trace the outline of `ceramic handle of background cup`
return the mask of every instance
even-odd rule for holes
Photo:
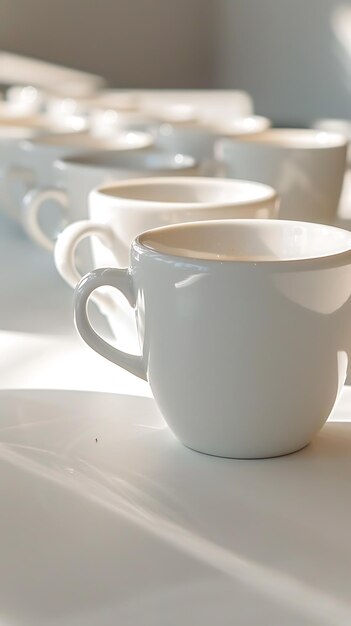
[[[35,179],[34,172],[28,168],[20,166],[11,165],[1,173],[1,179],[2,177],[1,183],[2,187],[7,190],[6,192],[6,196],[11,207],[10,216],[21,222],[22,220],[21,213],[21,209],[13,199],[12,194],[14,185],[23,185],[23,191],[21,191],[21,195],[25,195],[29,189],[33,186]],[[6,208],[6,206],[1,208]]]
[[[69,225],[59,236],[56,243],[54,253],[56,268],[63,279],[75,290],[82,277],[77,268],[75,261],[76,251],[79,243],[86,238],[94,236],[98,238],[102,244],[111,250],[114,256],[118,243],[112,229],[106,224],[103,224],[89,220],[81,220]],[[113,301],[108,294],[102,293],[96,293],[92,298],[95,303],[101,308],[103,312],[110,308],[115,306]]]
[[[53,251],[55,243],[53,239],[45,233],[40,224],[39,217],[41,208],[43,203],[51,200],[55,202],[60,206],[62,216],[61,229],[65,225],[68,207],[68,198],[65,191],[57,188],[52,188],[44,189],[34,188],[27,192],[23,199],[22,206],[22,225],[29,236],[41,247],[49,251]]]
[[[88,319],[87,306],[89,298],[96,288],[108,286],[113,287],[120,291],[126,298],[133,309],[135,305],[135,302],[132,279],[129,269],[107,268],[100,268],[88,274],[80,281],[75,290],[74,304],[75,322],[78,331],[82,338],[91,348],[104,357],[142,379],[147,380],[145,363],[142,356],[134,355],[119,350],[107,342],[95,332]]]
[[[214,157],[216,162],[218,166],[218,170],[223,178],[235,178],[235,176],[229,174],[229,169],[228,164],[225,159],[223,153],[224,151],[222,147],[222,142],[229,141],[229,139],[224,137],[219,137],[216,141],[214,145]]]

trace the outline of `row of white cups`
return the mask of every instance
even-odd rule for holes
[[[21,224],[34,242],[54,253],[58,272],[75,290],[75,318],[78,332],[93,349],[120,366],[149,381],[155,400],[172,431],[189,448],[215,455],[243,458],[275,456],[292,452],[306,445],[327,419],[345,381],[351,347],[351,232],[334,227],[347,159],[348,140],[343,134],[319,129],[272,129],[269,119],[251,114],[249,99],[241,92],[107,92],[88,99],[73,100],[39,94],[37,89],[12,87],[0,108],[0,207]],[[97,335],[89,322],[87,307],[90,295],[110,323],[118,348]],[[82,239],[89,239],[90,248],[78,247]]]

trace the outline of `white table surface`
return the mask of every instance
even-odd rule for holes
[[[106,391],[151,396],[148,385],[113,365],[87,347],[77,334],[73,321],[73,292],[57,274],[52,256],[38,248],[26,238],[17,225],[0,213],[0,355],[0,389],[19,388],[66,389]],[[94,316],[99,328],[108,334],[108,329],[103,322],[103,318]]]
[[[347,386],[329,422],[312,444],[298,453],[277,459],[258,461],[225,460],[194,453],[177,443],[155,408],[148,386],[94,354],[78,337],[72,323],[72,293],[56,274],[50,255],[35,248],[7,218],[0,216],[0,626],[206,626],[252,626],[350,626],[351,617],[351,389]]]

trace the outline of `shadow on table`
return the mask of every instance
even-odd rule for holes
[[[293,455],[268,460],[242,461],[210,457],[185,449],[169,431],[151,399],[102,393],[16,390],[0,392],[0,480],[1,498],[0,535],[2,542],[0,565],[0,603],[4,620],[18,625],[107,626],[115,623],[165,625],[199,623],[209,626],[218,615],[222,625],[232,624],[232,606],[239,612],[243,623],[265,623],[286,625],[348,623],[351,613],[349,598],[351,491],[351,422],[329,422],[310,446]]]

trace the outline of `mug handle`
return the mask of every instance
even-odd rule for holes
[[[27,193],[28,189],[30,189],[34,182],[34,174],[32,170],[28,168],[20,166],[14,165],[9,165],[1,175],[2,180],[2,184],[5,189],[10,189],[7,193],[11,199],[11,189],[13,185],[20,183],[23,187],[23,196]],[[11,212],[11,217],[16,219],[17,221],[21,222],[21,214],[20,210],[15,207],[16,213]]]
[[[53,252],[55,243],[52,238],[45,233],[40,224],[39,219],[40,210],[43,203],[48,200],[52,200],[58,203],[61,208],[62,219],[65,223],[68,207],[68,199],[67,194],[64,190],[57,188],[49,188],[45,189],[33,188],[27,192],[22,201],[22,225],[27,233],[38,245],[47,250]]]
[[[115,254],[115,250],[118,243],[112,229],[109,225],[91,221],[92,220],[82,220],[73,223],[66,227],[64,231],[60,234],[57,240],[54,251],[55,263],[57,269],[62,278],[74,289],[82,279],[82,275],[78,271],[75,261],[75,255],[78,244],[86,238],[93,236],[97,237],[101,242]],[[94,302],[104,310],[115,305],[107,293],[98,293],[93,296]]]
[[[97,334],[90,323],[87,311],[87,306],[89,298],[95,289],[106,286],[114,287],[124,295],[132,308],[135,308],[135,299],[133,289],[132,276],[128,268],[121,269],[117,268],[101,268],[93,271],[88,274],[80,281],[75,290],[74,299],[74,314],[76,327],[83,340],[94,350],[107,359],[138,377],[146,381],[147,379],[144,357],[130,354],[114,347]]]

